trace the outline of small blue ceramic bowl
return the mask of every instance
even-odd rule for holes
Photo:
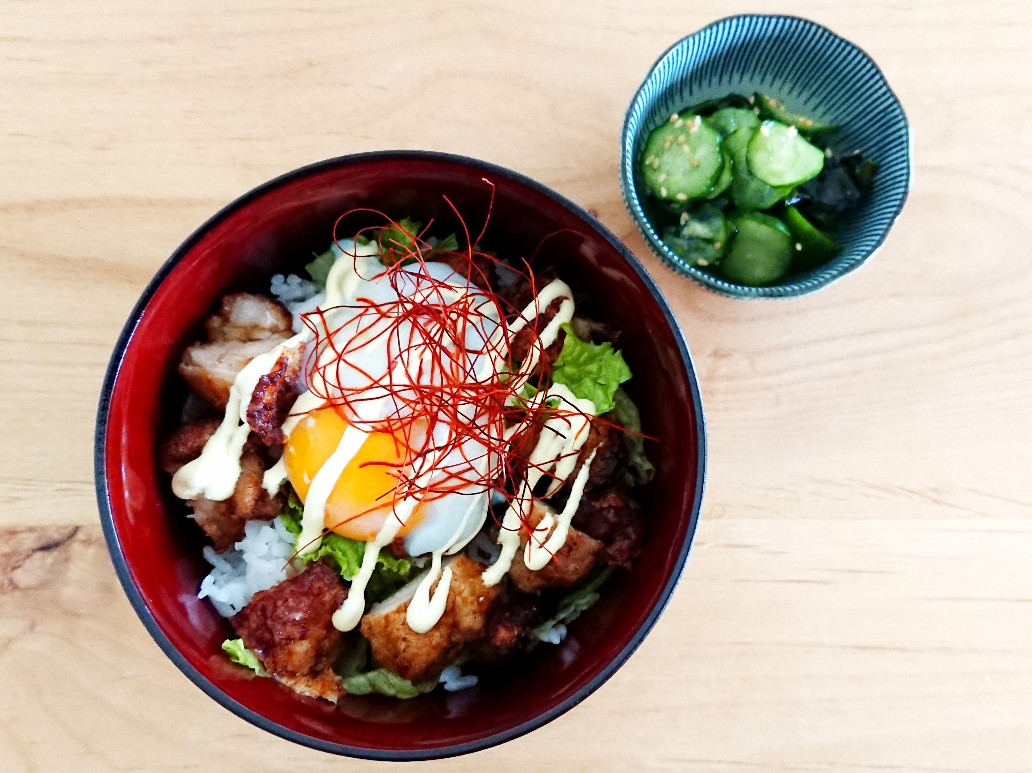
[[[630,104],[623,127],[621,161],[621,185],[626,204],[649,245],[673,268],[718,293],[737,298],[794,297],[820,289],[862,265],[881,246],[906,201],[911,174],[909,126],[904,111],[877,65],[864,51],[824,27],[799,17],[772,15],[741,15],[720,20],[673,44],[654,65]],[[679,110],[733,93],[749,95],[757,91],[775,96],[791,110],[838,125],[838,131],[829,138],[834,152],[860,151],[879,165],[872,192],[834,235],[844,250],[830,262],[806,272],[788,275],[780,284],[761,287],[740,286],[688,264],[665,246],[647,214],[646,192],[636,164],[650,132]]]

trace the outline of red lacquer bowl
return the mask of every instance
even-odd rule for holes
[[[204,224],[170,257],[143,294],[115,346],[101,397],[96,437],[95,472],[100,513],[111,556],[126,593],[149,632],[174,663],[209,696],[248,721],[282,737],[326,751],[375,759],[413,760],[456,755],[492,746],[541,726],[582,701],[624,663],[653,626],[682,574],[699,515],[706,458],[700,393],[686,343],[659,289],[635,257],[599,222],[562,196],[512,171],[463,157],[421,152],[385,152],[335,158],[286,174],[241,197]],[[493,184],[495,196],[482,246],[508,258],[537,254],[536,261],[553,263],[581,298],[589,298],[593,312],[621,330],[620,345],[635,376],[627,387],[641,410],[657,475],[641,494],[648,521],[644,550],[630,574],[617,574],[604,588],[604,599],[574,624],[562,646],[541,646],[509,674],[486,679],[470,690],[401,701],[373,696],[344,698],[338,706],[299,696],[270,679],[256,678],[224,657],[219,644],[231,633],[227,622],[195,594],[208,567],[201,557],[201,534],[185,517],[156,461],[157,444],[175,420],[184,393],[172,375],[183,347],[198,337],[201,321],[223,292],[238,289],[267,289],[269,276],[278,271],[296,272],[329,243],[335,218],[354,207],[373,207],[396,218],[437,219],[436,232],[462,231],[444,196],[454,204],[475,236],[487,218]]]

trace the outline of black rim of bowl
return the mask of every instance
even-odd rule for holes
[[[178,668],[210,698],[252,724],[284,739],[327,752],[364,759],[411,761],[444,758],[478,751],[512,740],[552,721],[591,695],[625,663],[655,625],[683,574],[700,515],[706,468],[705,426],[697,377],[683,332],[657,285],[639,261],[600,221],[560,194],[518,172],[465,156],[429,151],[378,151],[335,157],[296,169],[262,184],[225,206],[194,231],[160,268],[138,300],[122,330],[109,363],[99,401],[94,456],[95,485],[105,540],[119,579],[135,611],[154,640]],[[156,622],[134,582],[121,551],[119,537],[115,529],[105,465],[105,457],[110,401],[126,351],[142,314],[164,279],[214,226],[273,189],[318,171],[372,161],[409,159],[441,161],[461,165],[529,187],[576,214],[612,245],[649,289],[674,334],[689,386],[697,423],[697,484],[684,543],[680,548],[676,568],[667,581],[658,600],[642,625],[625,647],[590,682],[566,700],[522,724],[470,742],[429,749],[381,750],[357,747],[316,738],[279,725],[229,697],[188,662],[172,644]]]
[[[666,267],[681,275],[688,277],[709,291],[727,297],[746,300],[795,298],[821,290],[861,267],[880,250],[901,214],[909,195],[912,176],[911,145],[912,141],[910,124],[901,102],[874,58],[862,47],[838,34],[826,26],[807,18],[789,14],[737,14],[716,20],[677,40],[667,47],[653,63],[630,101],[622,126],[620,149],[620,181],[623,201],[632,219],[650,249],[661,258]],[[900,116],[906,131],[907,165],[901,198],[885,228],[876,242],[866,254],[844,265],[844,269],[823,273],[818,276],[785,284],[757,287],[737,284],[703,272],[680,259],[663,244],[642,210],[638,188],[634,181],[633,165],[628,166],[627,159],[634,147],[629,148],[630,111],[638,102],[645,87],[659,66],[672,52],[686,41],[712,28],[741,19],[763,19],[786,20],[801,23],[820,30],[859,52],[871,63],[879,80],[898,107]]]

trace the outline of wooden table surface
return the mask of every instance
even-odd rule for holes
[[[943,771],[1032,770],[1032,174],[1031,7],[1022,2],[770,2],[763,9],[813,17],[863,47],[880,63],[912,120],[916,174],[909,202],[882,252],[868,266],[827,291],[795,301],[749,303],[718,298],[666,270],[638,237],[619,197],[616,149],[624,110],[649,65],[670,42],[721,16],[758,7],[726,2],[282,2],[0,2],[0,338],[7,375],[0,383],[0,415],[8,436],[0,482],[0,771],[286,770],[367,769],[269,736],[208,700],[166,659],[139,623],[116,581],[98,525],[91,465],[96,400],[111,347],[136,297],[171,250],[219,206],[272,176],[326,156],[385,148],[432,148],[479,157],[526,173],[592,209],[644,260],[677,311],[699,369],[709,433],[710,465],[702,520],[684,579],[656,629],[626,667],[585,703],[541,730],[497,749],[427,766],[442,770]]]

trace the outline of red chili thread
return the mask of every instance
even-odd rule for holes
[[[519,498],[519,480],[533,468],[542,473],[542,481],[554,480],[547,468],[530,462],[533,434],[543,431],[545,418],[566,417],[569,425],[575,417],[624,429],[604,420],[586,416],[569,406],[520,401],[514,406],[509,403],[519,396],[514,383],[521,364],[512,360],[510,323],[524,311],[490,288],[488,270],[499,265],[529,284],[532,298],[540,292],[531,264],[541,246],[518,268],[477,247],[487,230],[495,196],[495,186],[484,177],[491,190],[487,216],[477,238],[471,241],[465,221],[450,199],[442,197],[461,223],[466,249],[442,251],[427,241],[431,221],[416,234],[378,210],[360,207],[339,215],[333,226],[333,243],[358,266],[358,253],[342,247],[336,235],[345,218],[361,214],[382,218],[384,224],[363,227],[356,235],[377,240],[386,268],[374,276],[388,281],[397,298],[384,303],[361,297],[346,306],[351,312],[347,321],[331,330],[328,314],[343,307],[320,308],[301,317],[315,339],[304,366],[309,387],[350,422],[368,432],[388,432],[406,453],[402,462],[370,461],[362,466],[384,466],[399,483],[376,499],[378,503],[336,525],[381,510],[390,496],[393,511],[399,501],[415,496],[426,502],[454,494],[475,495],[470,489],[493,487],[503,492],[509,505]],[[420,353],[417,373],[405,368],[376,376],[355,364],[348,356],[384,338],[389,365]],[[541,309],[523,329],[529,338],[528,351],[537,351],[540,357],[528,383],[549,383],[551,370],[540,336],[545,309]],[[446,264],[477,287],[478,295],[467,293],[454,297],[456,289],[426,272],[428,259]],[[385,395],[393,406],[381,419],[361,420],[359,406]],[[503,363],[484,378],[475,371],[485,356]],[[387,227],[403,234],[410,246],[393,241],[384,246],[381,236]],[[495,324],[484,308],[496,312],[500,340],[494,345],[486,331]],[[483,345],[481,349],[467,348],[466,341],[472,328]],[[506,441],[503,432],[519,421],[523,426]],[[356,375],[361,383],[354,387],[344,374]],[[528,522],[520,524],[533,539],[534,529]],[[436,429],[441,428],[444,440],[435,440]],[[470,446],[483,450],[471,456]],[[447,461],[457,455],[462,462]],[[486,473],[479,469],[487,460]]]

